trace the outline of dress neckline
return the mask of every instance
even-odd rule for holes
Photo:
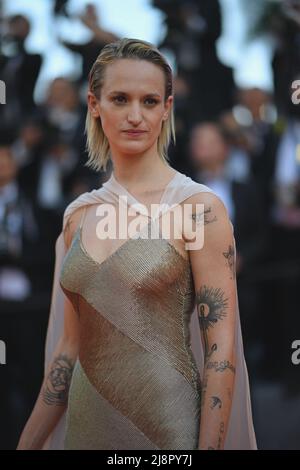
[[[101,268],[109,263],[111,259],[112,259],[119,254],[125,249],[127,248],[128,243],[133,241],[139,240],[139,237],[135,238],[130,238],[120,245],[119,247],[100,262],[93,258],[91,254],[87,250],[83,242],[82,235],[82,227],[78,226],[75,233],[72,244],[76,241],[78,243],[80,250],[86,258],[100,269]],[[169,248],[178,258],[181,262],[185,264],[186,269],[191,269],[190,262],[189,258],[185,258],[175,247],[170,241],[163,237],[159,238],[159,240],[166,244]]]
[[[109,180],[102,185],[106,188],[119,196],[126,196],[127,200],[127,205],[131,206],[133,205],[137,207],[140,206],[145,206],[145,204],[139,200],[120,183],[116,179],[113,172],[112,172]],[[165,210],[161,208],[163,205],[168,204],[168,199],[167,195],[168,191],[177,181],[181,175],[177,170],[175,173],[166,185],[164,189],[160,199],[158,203],[154,203],[158,206],[154,216],[149,215],[147,216],[154,219]]]

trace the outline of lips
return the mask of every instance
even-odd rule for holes
[[[123,132],[131,134],[142,134],[146,132],[147,131],[139,130],[133,130],[129,129],[124,131]]]

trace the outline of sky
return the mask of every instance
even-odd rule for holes
[[[91,0],[69,0],[69,12],[75,18],[71,21],[66,19],[54,21],[51,12],[53,5],[53,0],[3,0],[4,14],[22,13],[28,16],[32,25],[32,31],[27,40],[27,49],[33,52],[39,52],[44,54],[44,61],[37,87],[36,94],[37,99],[42,97],[50,80],[58,76],[72,76],[78,68],[78,58],[58,44],[58,37],[74,42],[84,42],[90,37],[90,33],[76,17]],[[218,43],[218,55],[223,62],[233,67],[237,85],[242,87],[256,86],[272,91],[272,77],[270,65],[271,44],[265,41],[257,40],[250,44],[246,42],[247,25],[247,19],[240,5],[240,0],[220,0],[223,13],[223,34]],[[163,38],[166,32],[163,23],[163,14],[158,10],[152,7],[150,0],[93,0],[101,14],[101,22],[103,27],[121,36],[134,37],[146,40],[156,44]],[[172,65],[172,56],[168,58]]]

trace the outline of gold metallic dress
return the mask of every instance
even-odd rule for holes
[[[97,262],[86,250],[82,242],[82,230],[81,225],[75,234],[72,244],[65,258],[60,279],[62,289],[71,302],[78,315],[80,326],[79,356],[74,369],[69,395],[64,449],[102,449],[106,450],[137,449],[198,449],[200,414],[200,378],[190,345],[189,322],[195,303],[194,286],[190,264],[169,241],[163,238],[157,239],[130,238],[101,263]]]

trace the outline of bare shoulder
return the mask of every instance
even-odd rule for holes
[[[200,192],[193,195],[188,198],[184,201],[184,204],[190,204],[194,213],[197,208],[197,204],[204,205],[205,212],[208,214],[211,213],[217,215],[228,216],[226,207],[223,202],[219,196],[212,192],[204,191],[205,192]]]
[[[68,248],[71,244],[75,233],[80,224],[83,214],[85,210],[86,206],[82,206],[76,210],[69,216],[63,232],[64,233],[64,237],[65,243]]]
[[[205,191],[197,193],[191,196],[184,201],[184,210],[188,218],[191,218],[193,222],[192,231],[198,228],[204,226],[205,232],[209,233],[211,237],[217,238],[225,236],[231,236],[233,231],[233,227],[229,217],[228,212],[221,198],[212,192]],[[190,234],[183,234],[189,238]]]

